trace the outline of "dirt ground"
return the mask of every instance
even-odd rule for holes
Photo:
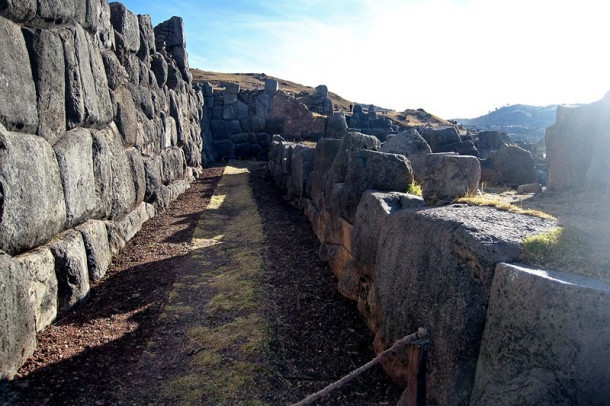
[[[210,200],[222,174],[223,167],[206,168],[203,176],[165,212],[146,223],[141,231],[114,260],[106,277],[93,286],[89,300],[82,307],[62,316],[56,323],[39,334],[37,350],[13,381],[0,387],[0,405],[68,405],[161,404],[156,395],[169,372],[164,372],[164,365],[156,365],[155,380],[142,382],[142,370],[154,365],[142,358],[151,344],[168,335],[180,335],[180,331],[172,331],[160,321],[176,281],[198,270],[193,265],[190,248],[198,219]],[[249,180],[262,222],[264,239],[262,250],[262,278],[268,305],[261,310],[269,327],[269,356],[262,360],[266,373],[255,379],[258,404],[280,405],[295,402],[320,389],[373,358],[372,338],[354,304],[338,294],[330,269],[315,255],[319,244],[303,214],[285,202],[272,186],[264,164],[252,168]],[[317,404],[334,405],[395,405],[401,391],[387,379],[380,369],[375,369]],[[225,399],[221,404],[245,404],[241,399]],[[201,399],[197,404],[220,404]],[[210,295],[201,291],[202,301]],[[144,393],[132,390],[135,385]]]

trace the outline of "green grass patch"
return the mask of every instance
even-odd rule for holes
[[[518,206],[496,199],[485,197],[475,196],[477,197],[466,197],[455,199],[454,203],[470,204],[480,206],[493,207],[499,210],[536,217],[552,220],[557,220],[555,217],[549,214],[538,210],[528,209],[524,209]]]
[[[530,265],[543,268],[560,270],[573,272],[607,281],[608,276],[606,271],[610,265],[606,256],[599,256],[595,254],[593,237],[587,233],[573,226],[567,226],[556,228],[548,232],[524,239],[524,246],[523,261]]]
[[[414,195],[421,196],[423,196],[423,192],[422,185],[416,182],[417,181],[412,181],[409,185],[407,189],[407,193]]]

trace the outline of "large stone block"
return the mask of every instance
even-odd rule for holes
[[[105,94],[108,90],[107,79],[102,68],[103,64],[99,51],[95,48],[95,55],[92,60],[90,49],[90,41],[80,25],[72,25],[61,30],[60,35],[64,48],[64,53],[66,73],[66,108],[67,128],[71,129],[81,125],[92,125],[100,123],[107,123],[112,117],[112,111],[109,97]]]
[[[34,351],[36,344],[36,332],[34,306],[30,299],[28,290],[29,286],[29,277],[27,269],[18,261],[12,258],[4,252],[0,251],[0,301],[0,351],[0,380],[13,378],[19,368]]]
[[[415,179],[422,184],[425,173],[425,156],[433,151],[422,136],[414,129],[410,129],[397,134],[381,145],[380,151],[388,153],[401,154],[407,157],[410,161]]]
[[[55,268],[58,284],[58,311],[66,311],[84,302],[88,297],[90,288],[87,261],[87,256],[81,233],[73,229],[71,229],[57,236],[49,243],[49,247],[55,259]]]
[[[316,151],[314,148],[303,147],[296,150],[293,154],[293,158],[291,162],[291,167],[292,181],[291,190],[294,197],[299,198],[308,197],[311,192],[311,186],[313,174]]]
[[[327,139],[323,138],[318,141],[316,145],[316,149],[312,184],[311,197],[316,206],[321,207],[325,199],[324,194],[325,176],[331,168],[339,149],[341,141],[336,139]]]
[[[462,141],[457,130],[454,126],[449,127],[429,127],[425,128],[423,134],[421,134],[431,148],[433,153],[450,152],[452,151],[452,145]]]
[[[93,162],[95,182],[95,191],[98,201],[98,215],[102,218],[121,218],[135,207],[136,197],[132,171],[130,163],[121,141],[121,137],[114,125],[102,130],[93,130]]]
[[[135,207],[140,205],[144,201],[146,193],[146,174],[144,166],[144,161],[142,155],[139,150],[134,148],[126,149],[126,152],[129,162],[134,185],[135,197]]]
[[[0,124],[0,248],[10,254],[18,253],[46,242],[55,234],[63,229],[66,219],[66,209],[59,167],[53,149],[43,138],[32,135],[16,133],[7,133]]]
[[[93,160],[93,140],[89,130],[79,128],[66,133],[53,147],[56,155],[62,182],[66,206],[66,226],[71,227],[77,225],[96,215],[98,208],[98,199],[96,195],[96,184]]]
[[[110,20],[111,13],[109,4],[107,0],[86,0],[86,9],[85,22],[83,26],[86,30],[93,34],[95,43],[100,51],[106,51],[111,49],[114,44],[114,34],[112,24]]]
[[[186,169],[186,162],[183,150],[180,148],[173,148],[164,151],[161,155],[162,161],[161,179],[164,184],[169,184],[178,179],[182,179],[184,177]]]
[[[36,326],[36,331],[41,331],[52,323],[56,319],[58,308],[58,286],[57,277],[55,271],[55,261],[51,252],[48,247],[44,246],[27,252],[14,258],[22,263],[24,267],[30,275],[30,284],[29,288],[30,300],[34,307]]]
[[[152,58],[151,63],[151,69],[153,72],[157,81],[158,86],[161,88],[164,86],[167,81],[168,77],[168,65],[164,57],[159,53],[155,53]]]
[[[80,232],[82,237],[87,256],[87,261],[89,280],[93,281],[97,281],[103,278],[111,262],[112,258],[108,240],[108,235],[105,223],[98,220],[90,220],[85,223],[75,228]]]
[[[5,17],[8,19],[18,22],[25,22],[30,20],[36,15],[37,5],[37,0],[3,0],[2,5],[0,8],[0,16]]]
[[[516,265],[498,264],[491,290],[482,344],[477,365],[476,378],[470,405],[500,405],[533,404],[544,405],[604,405],[610,398],[610,372],[606,356],[610,343],[610,285],[596,280],[569,273],[541,270]]]
[[[503,145],[501,149],[489,155],[488,159],[493,165],[495,169],[498,173],[502,182],[508,186],[517,187],[522,184],[537,183],[537,174],[534,161],[530,152],[524,149],[514,145],[509,146]]]
[[[140,47],[140,37],[139,24],[137,16],[122,4],[118,2],[111,2],[110,7],[111,16],[110,20],[115,31],[115,36],[118,32],[121,38],[115,38],[117,45],[122,44],[128,52],[137,52]]]
[[[66,90],[63,46],[57,31],[39,29],[33,30],[24,29],[23,32],[29,49],[34,79],[37,91],[38,125],[37,134],[45,138],[52,144],[56,142],[66,130],[65,94]]]
[[[386,218],[378,247],[375,270],[375,285],[381,327],[376,338],[376,351],[381,351],[396,340],[422,327],[429,328],[430,344],[427,365],[427,401],[432,404],[468,404],[473,385],[477,358],[485,324],[485,316],[496,263],[515,261],[521,256],[523,239],[552,229],[558,225],[553,221],[501,211],[487,207],[454,205],[420,210],[399,210]],[[396,381],[405,382],[406,367],[398,357],[385,363],[384,367]]]
[[[426,171],[424,177],[423,196],[426,201],[449,200],[474,194],[477,190],[481,174],[481,167],[477,158],[472,156],[464,156],[440,153],[438,154],[434,153],[425,156],[424,160]]]
[[[106,51],[102,53],[102,59],[103,61],[109,88],[113,90],[117,89],[119,86],[123,86],[127,84],[129,77],[124,66],[120,62],[117,57],[115,53],[111,51]]]
[[[123,145],[126,147],[130,147],[135,145],[138,129],[137,113],[134,101],[130,91],[125,87],[120,87],[114,91],[114,97],[117,107],[116,120],[115,118],[116,124],[123,138]]]
[[[129,241],[140,231],[143,224],[155,215],[155,209],[151,204],[143,203],[141,205],[121,219],[117,221],[107,221],[106,225],[108,233],[108,237],[109,245],[112,255],[118,254],[128,241]]]
[[[73,0],[38,0],[37,17],[46,22],[52,22],[57,25],[65,24],[67,22],[71,19],[75,18],[76,14],[76,10],[75,6],[78,4]]]
[[[137,17],[139,25],[140,35],[140,47],[136,55],[143,61],[148,61],[149,57],[156,52],[155,43],[154,31],[152,25],[151,17],[148,15],[138,15]]]
[[[0,123],[8,129],[35,134],[38,127],[37,96],[27,48],[20,26],[0,16],[0,61],[2,61],[2,69],[0,69]],[[21,6],[12,3],[9,9],[15,9]]]
[[[341,215],[349,221],[353,223],[357,208],[363,193],[367,190],[406,192],[410,184],[413,180],[412,170],[409,162],[405,156],[374,151],[362,150],[357,153],[352,159],[349,165],[344,185],[344,195],[345,200],[341,202]]]

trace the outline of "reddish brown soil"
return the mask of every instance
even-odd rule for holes
[[[0,404],[21,405],[108,405],[123,403],[117,397],[120,388],[129,387],[131,378],[149,339],[153,336],[159,315],[167,301],[172,285],[188,257],[188,247],[197,220],[212,195],[222,173],[223,167],[206,168],[202,177],[163,213],[146,223],[140,232],[114,261],[106,277],[93,286],[89,300],[80,308],[66,314],[53,325],[38,335],[38,349],[12,382],[0,385]],[[268,317],[272,330],[272,370],[265,399],[269,404],[285,404],[296,401],[334,381],[372,358],[372,338],[354,304],[339,295],[330,268],[315,255],[319,245],[303,213],[283,201],[261,165],[253,173],[250,181],[264,225],[265,239],[264,255],[265,267],[265,280],[269,287],[270,309]],[[376,368],[318,404],[337,405],[395,405],[401,391],[391,384],[380,370]]]

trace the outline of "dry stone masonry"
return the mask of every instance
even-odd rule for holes
[[[481,170],[477,157],[446,153],[435,153],[417,131],[411,130],[391,137],[383,144],[375,137],[351,131],[341,139],[320,138],[315,149],[274,137],[269,156],[269,170],[274,181],[288,199],[303,209],[321,243],[319,256],[328,262],[338,282],[339,292],[356,302],[369,327],[375,333],[374,348],[379,354],[397,340],[422,326],[429,328],[430,342],[426,365],[427,402],[440,405],[495,404],[603,404],[606,400],[610,373],[598,356],[608,350],[608,286],[598,281],[570,274],[532,269],[511,264],[521,259],[524,238],[554,229],[556,221],[465,204],[429,205],[440,199],[450,200],[477,191]],[[399,354],[383,363],[385,370],[398,384],[406,385],[408,367],[406,354]],[[423,198],[405,193],[412,179],[414,165],[423,181]],[[491,148],[501,151],[506,144],[499,142]]]
[[[91,282],[103,278],[112,258],[140,228],[142,224],[188,188],[200,169],[202,144],[203,93],[192,88],[182,21],[178,16],[154,28],[149,16],[134,14],[123,5],[102,0],[72,0],[68,1],[7,1],[0,6],[0,169],[0,378],[10,378],[35,348],[35,334],[53,322],[57,315],[87,300]]]

